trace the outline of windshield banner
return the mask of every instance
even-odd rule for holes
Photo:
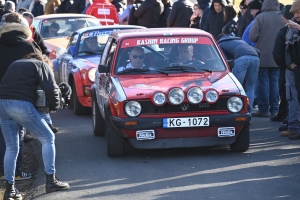
[[[200,44],[213,45],[213,44],[210,38],[206,37],[193,37],[185,36],[183,37],[177,37],[149,38],[137,38],[127,39],[123,41],[121,48],[126,48],[136,46],[152,45],[161,44]]]

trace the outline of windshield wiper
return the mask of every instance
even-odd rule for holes
[[[87,51],[79,51],[81,52],[77,52],[80,53],[93,54],[97,54],[95,52]]]
[[[181,65],[172,65],[174,66],[169,66],[161,68],[160,69],[160,70],[173,71],[181,71],[185,72],[194,71],[199,71],[199,70],[212,73],[212,70],[210,69],[206,69],[189,66]]]
[[[168,73],[164,71],[153,69],[154,70],[148,69],[144,69],[136,68],[138,69],[129,68],[127,69],[126,69],[122,71],[118,72],[118,74],[125,74],[133,72],[147,72],[151,71],[153,72],[157,72],[168,75]]]

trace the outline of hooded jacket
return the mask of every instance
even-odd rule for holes
[[[241,40],[241,38],[228,35],[225,35],[222,37],[217,41],[219,45],[222,50],[222,52],[226,55],[227,59],[236,59],[243,56],[255,56],[259,57],[258,51],[254,48],[248,45],[245,41]]]
[[[139,26],[143,26],[149,28],[155,28],[159,27],[160,19],[160,17],[162,13],[164,10],[164,6],[161,0],[145,0],[137,10],[135,10],[134,15],[134,16],[138,18],[138,24]]]
[[[279,7],[278,0],[265,0],[262,5],[261,13],[256,17],[252,26],[250,30],[250,37],[251,41],[256,42],[256,48],[260,49],[261,54],[260,59],[260,67],[278,67],[274,60],[272,53],[273,47],[275,42],[276,36],[280,29],[280,28],[284,26],[284,22],[282,20],[280,15],[278,15]]]
[[[59,97],[60,95],[60,91],[55,81],[53,72],[49,66],[43,62],[33,59],[22,59],[12,63],[8,68],[7,72],[0,83],[0,99],[8,99],[28,101],[35,105],[37,98],[36,92],[37,86],[40,86],[46,94],[49,104],[50,110],[55,110],[59,109],[60,105]]]
[[[211,33],[216,39],[218,35],[222,33],[222,29],[224,25],[224,15],[222,11],[218,13],[215,11],[214,7],[214,3],[220,3],[223,7],[227,5],[227,2],[224,0],[213,0],[210,8],[211,10],[207,18],[206,25],[205,24],[204,30],[210,33]]]
[[[286,69],[287,67],[285,58],[285,54],[286,48],[285,39],[286,33],[288,29],[288,26],[283,26],[277,34],[274,44],[273,50],[272,53],[274,60],[278,66],[282,69]]]
[[[32,43],[28,42],[28,41],[32,36],[31,30],[27,27],[24,25],[16,23],[4,23],[0,28],[0,58],[1,62],[0,71],[0,82],[10,65],[15,61],[22,58],[28,54],[33,53],[37,53],[38,51],[34,46]]]
[[[207,18],[211,10],[210,9],[211,4],[211,0],[197,0],[198,4],[203,11],[203,13],[201,17],[201,19],[199,23],[199,27],[202,31],[203,30],[207,20]]]
[[[171,11],[169,16],[167,20],[167,26],[170,27],[189,27],[190,23],[190,17],[192,16],[193,12],[193,4],[191,1],[187,0],[179,0],[174,3]]]
[[[97,18],[102,25],[110,25],[119,24],[118,14],[117,10],[114,5],[110,3],[106,0],[94,0],[92,5],[86,10],[86,14],[91,15]]]

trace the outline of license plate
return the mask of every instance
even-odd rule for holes
[[[194,127],[209,126],[209,117],[191,117],[187,118],[163,118],[163,128],[167,128],[184,127]]]
[[[139,130],[141,131],[136,131],[136,136],[137,140],[150,140],[155,139],[155,134],[154,130]]]
[[[218,137],[231,137],[235,136],[235,128],[233,127],[221,127],[219,128],[218,129]]]

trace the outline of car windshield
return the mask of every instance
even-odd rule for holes
[[[117,61],[115,69],[115,73],[120,74],[139,74],[164,73],[166,74],[188,72],[207,72],[222,71],[226,70],[226,66],[222,60],[220,55],[211,39],[209,37],[196,35],[198,36],[184,36],[162,37],[132,38],[123,40],[117,55]]]
[[[41,35],[45,38],[66,37],[70,36],[73,32],[81,28],[96,26],[99,26],[99,22],[96,19],[92,18],[84,18],[80,17],[82,18],[61,18],[47,19],[43,20],[41,28]]]

